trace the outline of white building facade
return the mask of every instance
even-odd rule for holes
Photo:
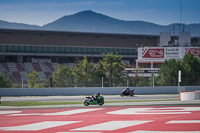
[[[159,65],[155,65],[158,64],[162,64],[165,60],[174,59],[183,59],[184,55],[187,54],[192,54],[196,56],[198,58],[200,58],[200,47],[146,47],[142,48],[138,48],[138,59],[136,61],[136,66],[139,66],[143,68],[159,68]],[[142,64],[147,64],[145,65],[140,65]]]
[[[196,56],[198,58],[200,58],[200,47],[145,47],[143,48],[138,48],[138,58],[136,61],[136,68],[127,68],[126,70],[128,73],[130,77],[134,77],[136,72],[137,71],[138,76],[149,77],[153,76],[152,75],[153,72],[154,76],[158,76],[158,71],[161,65],[165,60],[174,59],[183,59],[184,55],[188,54],[192,54]],[[140,69],[138,70],[135,69],[139,67]]]

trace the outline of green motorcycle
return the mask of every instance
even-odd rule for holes
[[[86,101],[85,99],[84,104],[86,106],[93,105],[97,105],[97,104],[101,106],[102,105],[104,104],[104,97],[102,96],[98,96],[97,98],[93,98],[95,97],[93,96],[89,97],[86,97]]]

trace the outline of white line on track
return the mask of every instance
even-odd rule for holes
[[[200,120],[172,120],[174,121],[170,121],[165,124],[178,123],[200,123]]]
[[[97,109],[78,109],[66,111],[54,113],[45,113],[41,115],[70,115],[82,113],[93,111],[95,111],[103,109],[104,108],[99,108]]]
[[[99,130],[110,131],[115,130],[123,128],[137,125],[147,123],[152,121],[110,121],[108,122],[102,123],[89,126],[84,127],[80,128],[74,129],[71,130],[80,131],[84,130],[91,131]]]
[[[0,115],[5,114],[20,113],[23,111],[0,111]]]
[[[163,108],[129,108],[117,110],[115,111],[107,112],[107,114],[111,114],[124,115],[133,115],[138,114],[136,115],[151,114],[188,114],[192,113],[189,111],[200,111],[200,107],[165,107]]]
[[[131,133],[199,133],[199,131],[151,131],[137,130],[139,131],[128,132]]]
[[[30,124],[18,126],[6,127],[0,127],[0,130],[7,131],[36,131],[45,129],[54,127],[66,125],[80,122],[82,121],[45,121],[43,122],[42,122]]]
[[[58,133],[102,133],[100,132],[55,132]]]
[[[13,114],[7,116],[20,116],[35,115],[70,115],[82,113],[93,111],[101,110],[104,108],[99,108],[95,109],[77,109],[65,111],[52,113],[37,113],[23,114]]]

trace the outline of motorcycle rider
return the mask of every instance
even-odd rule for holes
[[[100,95],[100,93],[98,91],[96,94],[95,93],[93,97],[92,95],[93,99],[93,100],[97,100],[97,99]]]
[[[130,88],[128,86],[126,89],[126,93],[129,94],[130,92]]]
[[[121,93],[121,97],[125,96],[129,96],[133,97],[135,94],[133,88],[132,90],[128,87],[124,89],[123,89]]]

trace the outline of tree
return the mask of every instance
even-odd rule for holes
[[[149,78],[140,77],[140,79],[138,83],[136,85],[137,87],[144,86],[150,86],[150,82]]]
[[[199,81],[200,75],[200,61],[197,57],[192,54],[186,54],[183,59],[182,64],[182,80],[181,84],[184,85],[197,85]]]
[[[11,85],[11,81],[8,75],[8,74],[1,72],[0,73],[0,88],[11,88],[12,84]]]
[[[122,77],[122,72],[124,69],[122,64],[122,60],[120,56],[118,56],[118,54],[109,53],[107,54],[102,54],[105,56],[102,60],[101,59],[99,63],[100,63],[102,67],[102,71],[104,75],[108,78],[109,86],[119,85],[120,81]],[[115,83],[114,81],[115,78]]]
[[[87,58],[85,55],[83,60],[80,60],[78,61],[73,69],[73,76],[75,77],[76,85],[79,87],[87,87],[92,85],[92,83],[94,87],[95,86],[94,83],[94,81],[96,78],[95,72],[96,70],[94,65],[93,62],[88,62]]]
[[[46,81],[45,81],[43,86],[47,88],[48,87],[55,87],[53,83],[53,76],[52,75],[48,77]]]
[[[141,68],[140,67],[136,67],[134,70],[134,77],[129,77],[130,85],[131,86],[149,86],[149,79],[141,76],[139,75],[143,74],[139,71],[141,71]]]
[[[181,73],[181,85],[197,85],[199,81],[200,73],[200,61],[198,58],[191,54],[186,54],[183,59],[183,60],[170,59],[165,61],[164,64],[163,62],[159,71],[159,76],[156,80],[158,85],[170,86],[175,85],[178,83],[178,72],[180,69]]]
[[[29,88],[39,88],[40,87],[39,84],[38,72],[36,71],[32,71],[31,73],[27,73],[26,76],[30,79],[28,80]]]
[[[60,65],[59,63],[58,70],[54,72],[52,76],[53,82],[53,87],[72,87],[74,86],[74,82],[73,80],[74,78],[72,74],[72,69],[68,68],[70,67],[66,65]],[[51,78],[48,79],[51,80]]]
[[[161,67],[158,72],[159,74],[159,79],[158,77],[156,81],[158,85],[169,86],[173,86],[175,82],[176,84],[178,80],[178,71],[182,69],[181,62],[181,60],[171,59],[167,60],[166,59],[164,63],[162,63]]]

